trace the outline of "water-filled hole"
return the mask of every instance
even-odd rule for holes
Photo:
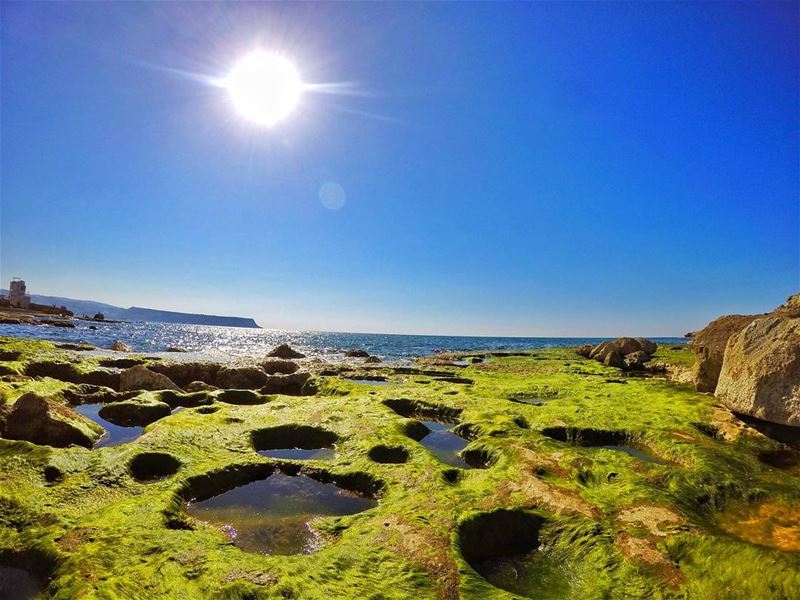
[[[181,466],[181,462],[171,454],[156,452],[137,454],[129,463],[129,470],[133,478],[140,482],[149,482],[154,481],[168,477],[176,473]]]
[[[334,445],[338,438],[335,434],[322,428],[291,424],[254,431],[251,436],[253,447],[260,455],[271,458],[301,460],[321,460],[333,458],[335,453]]]
[[[501,510],[488,513],[483,513],[460,524],[458,537],[461,553],[473,569],[494,586],[525,597],[535,596],[545,590],[554,597],[559,597],[559,592],[568,592],[568,582],[561,565],[540,550],[540,536],[546,521],[543,517],[521,510]]]
[[[144,428],[141,426],[125,426],[115,424],[101,417],[99,413],[103,406],[102,404],[85,404],[73,408],[76,412],[104,428],[105,432],[98,442],[93,446],[96,448],[114,446],[132,441],[139,437],[142,433]]]
[[[560,427],[547,427],[541,431],[542,434],[553,439],[576,446],[591,447],[621,452],[640,460],[658,464],[664,464],[663,460],[630,443],[628,434],[624,431],[617,431],[588,428],[572,428]]]
[[[313,529],[313,520],[319,517],[355,514],[376,506],[376,500],[352,492],[352,487],[342,483],[324,482],[306,475],[289,475],[281,473],[272,473],[265,478],[244,482],[235,487],[224,486],[217,490],[218,494],[202,500],[187,502],[185,506],[187,512],[194,518],[217,526],[236,545],[246,551],[278,555],[285,555],[309,553],[317,550],[321,541]]]
[[[409,458],[409,454],[408,450],[401,446],[391,446],[379,445],[370,449],[367,456],[374,462],[389,464],[399,464],[407,462]]]

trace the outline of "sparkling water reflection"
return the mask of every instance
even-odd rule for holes
[[[363,349],[384,359],[398,360],[427,355],[442,351],[525,349],[572,346],[588,343],[598,343],[600,338],[473,337],[465,336],[441,336],[345,333],[313,331],[296,331],[145,322],[113,323],[99,323],[75,320],[75,329],[33,325],[0,325],[0,336],[26,337],[72,343],[86,343],[108,349],[114,341],[121,340],[138,352],[162,352],[171,347],[177,347],[193,353],[202,353],[212,358],[251,356],[261,356],[279,344],[286,343],[306,354],[335,360],[343,357],[342,351],[346,349]],[[684,342],[682,338],[653,338],[656,342],[672,344]]]

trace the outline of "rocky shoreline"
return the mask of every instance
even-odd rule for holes
[[[388,598],[595,598],[721,598],[788,598],[800,596],[800,438],[784,427],[795,404],[776,411],[776,387],[767,386],[769,402],[743,405],[764,371],[769,381],[792,381],[791,361],[768,360],[771,372],[752,368],[792,340],[795,298],[776,311],[744,322],[725,339],[715,396],[704,391],[723,336],[699,332],[689,345],[657,346],[644,339],[620,338],[586,348],[441,353],[404,365],[376,362],[356,351],[347,363],[330,363],[283,346],[256,360],[226,363],[199,361],[192,357],[93,351],[88,347],[0,337],[0,569],[16,569],[35,579],[43,597],[116,597],[327,598],[360,595]],[[371,501],[361,513],[342,515],[323,511],[295,535],[310,535],[314,543],[298,554],[267,555],[254,551],[226,526],[193,517],[190,504],[270,479],[328,485]],[[290,521],[262,522],[247,514],[239,528],[282,539]]]

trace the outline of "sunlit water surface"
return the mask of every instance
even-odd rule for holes
[[[600,338],[483,337],[344,333],[312,331],[296,331],[145,322],[113,323],[100,323],[76,320],[74,329],[35,325],[0,325],[0,336],[26,337],[72,343],[86,343],[108,349],[114,341],[120,340],[138,352],[162,352],[172,346],[194,353],[201,353],[209,358],[222,360],[233,357],[261,356],[279,344],[286,343],[308,355],[334,360],[343,358],[342,351],[350,348],[363,349],[386,360],[400,360],[429,355],[441,351],[525,349],[571,346],[587,343],[599,343]],[[684,342],[683,338],[652,338],[657,342],[669,344]]]

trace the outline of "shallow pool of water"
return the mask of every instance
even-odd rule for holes
[[[335,448],[318,448],[314,449],[294,448],[288,448],[286,449],[276,449],[262,450],[258,451],[259,455],[270,458],[297,460],[328,460],[335,457]]]
[[[346,378],[347,381],[364,385],[379,386],[384,386],[392,384],[390,381],[382,380],[364,379],[354,378]]]
[[[421,421],[431,431],[425,437],[420,440],[420,443],[434,454],[443,462],[452,466],[465,469],[472,468],[458,453],[468,445],[468,441],[458,436],[450,430],[454,425],[435,421]]]
[[[526,554],[495,559],[490,559],[479,562],[474,565],[475,570],[483,576],[487,581],[500,588],[527,598],[538,597],[545,589],[549,597],[567,597],[569,590],[569,582],[562,567],[536,549]]]
[[[0,597],[4,600],[32,600],[43,597],[42,589],[38,581],[27,571],[21,568],[0,566]]]
[[[377,505],[376,501],[344,490],[331,483],[322,483],[304,475],[290,476],[278,473],[267,478],[244,485],[203,501],[185,505],[187,512],[197,519],[217,525],[239,547],[246,551],[280,555],[311,553],[317,548],[318,540],[309,523],[319,516],[349,515],[361,512]]]
[[[665,464],[665,461],[640,449],[634,447],[623,445],[604,445],[602,446],[598,446],[598,448],[622,452],[634,458],[647,462],[657,464]]]
[[[114,424],[100,417],[99,412],[103,405],[99,404],[85,404],[72,408],[78,413],[103,427],[106,431],[94,447],[105,447],[114,446],[129,442],[139,437],[142,434],[144,427],[134,426],[127,427]]]

